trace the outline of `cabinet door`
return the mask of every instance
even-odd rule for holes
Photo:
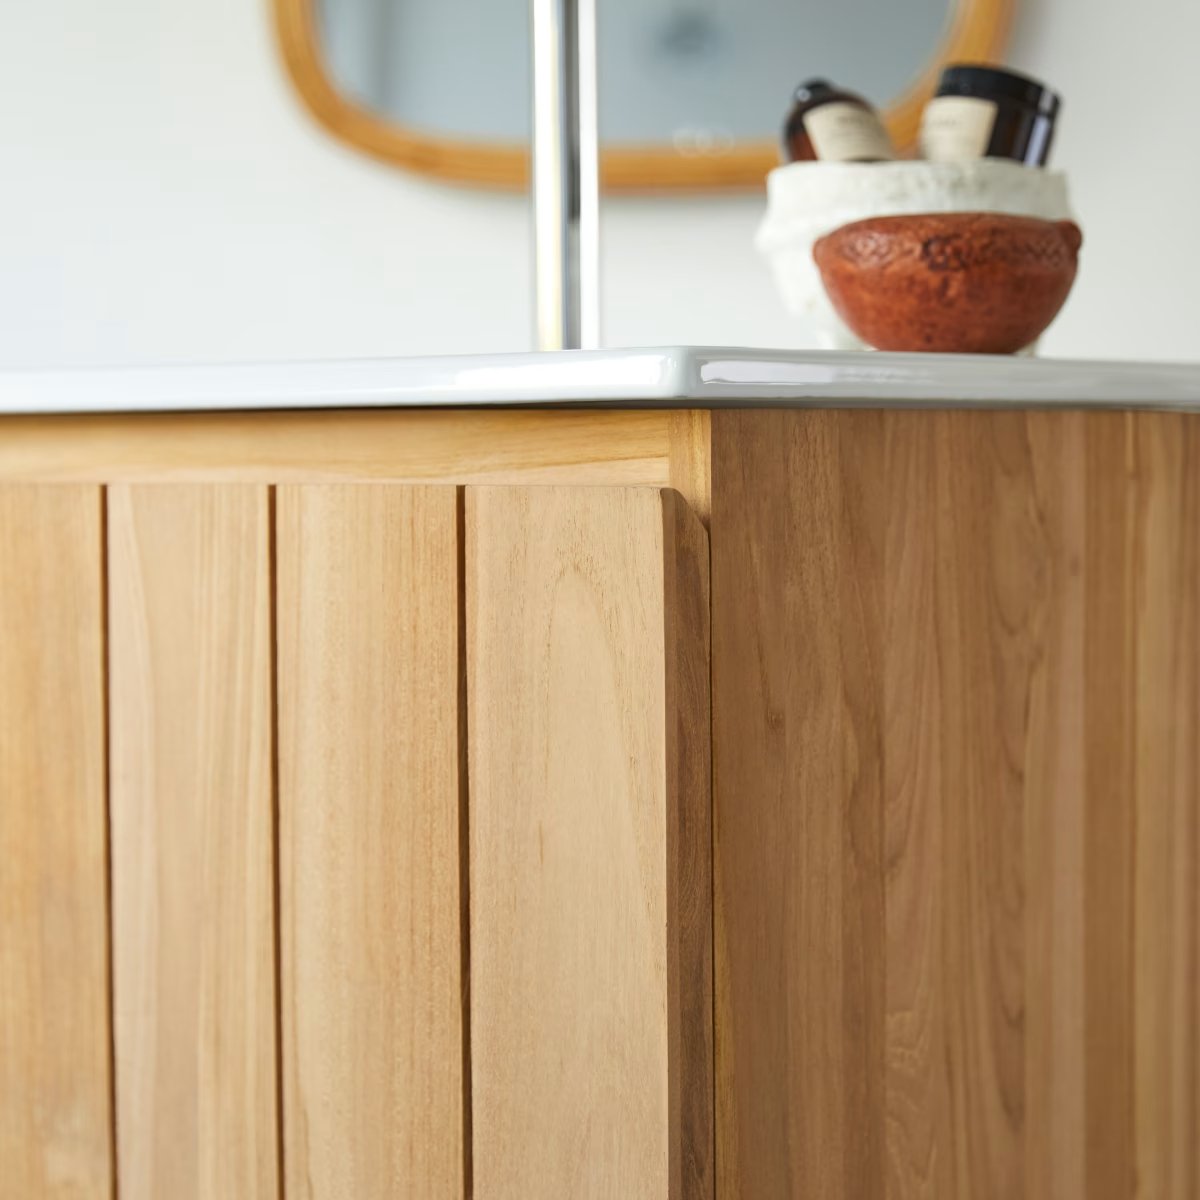
[[[712,959],[707,549],[705,531],[674,493],[634,488],[480,488],[302,484],[283,487],[202,482],[82,488],[0,488],[0,897],[4,922],[0,954],[0,1196],[197,1200],[465,1200],[474,1197],[712,1197]]]
[[[471,1020],[474,1193],[480,1200],[600,1197],[688,1198],[712,1195],[711,924],[707,548],[704,530],[675,494],[651,489],[479,488],[466,496],[466,627],[468,668]]]

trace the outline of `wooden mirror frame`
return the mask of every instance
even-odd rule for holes
[[[513,190],[528,188],[529,150],[521,144],[432,137],[396,124],[344,97],[335,87],[326,70],[316,32],[315,0],[271,0],[282,54],[290,78],[305,107],[333,136],[388,163],[447,181],[480,187]],[[677,190],[708,191],[758,189],[779,159],[774,139],[739,143],[716,155],[685,155],[669,148],[606,146],[601,151],[601,180],[604,190],[622,192]],[[934,90],[942,66],[948,62],[992,63],[998,60],[1007,42],[1016,0],[960,0],[941,44],[916,81],[883,113],[892,138],[902,154],[914,147],[922,110]]]

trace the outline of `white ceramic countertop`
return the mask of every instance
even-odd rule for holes
[[[1131,364],[1001,357],[843,352],[806,352],[698,347],[661,348],[272,364],[216,365],[51,371],[0,371],[0,414],[369,408],[390,407],[609,405],[615,406],[721,407],[725,406],[1098,407],[1200,410],[1200,364]]]

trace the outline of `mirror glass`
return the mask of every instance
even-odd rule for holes
[[[806,77],[821,76],[886,108],[929,63],[946,31],[956,0],[598,0],[600,133],[607,144],[671,146],[680,153],[718,153],[737,142],[775,139],[794,86]],[[523,142],[531,131],[529,0],[317,0],[318,39],[329,76],[344,98],[400,126],[430,136],[490,142]]]

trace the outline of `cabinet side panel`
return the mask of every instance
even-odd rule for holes
[[[1083,810],[1083,442],[1077,417],[1001,413],[714,413],[712,516],[717,956],[718,1154],[722,1196],[751,1198],[801,1193],[904,1197],[1020,1194],[1027,1183],[1028,1111],[1053,1124],[1058,1160],[1028,1178],[1029,1194],[1082,1184]],[[1026,1036],[1034,1036],[1048,1059],[1030,1063]]]
[[[97,487],[0,486],[0,1195],[13,1199],[64,1197],[98,1200],[109,1196],[112,1183],[106,865],[101,495]]]
[[[671,554],[665,565],[664,498],[656,489],[483,489],[467,491],[467,616],[469,684],[472,1007],[475,1195],[480,1198],[590,1196],[711,1197],[711,1152],[706,1142],[707,1069],[693,1060],[708,1058],[705,1004],[693,991],[707,986],[708,885],[695,857],[681,851],[678,838],[706,839],[706,712],[701,617],[674,590],[703,588],[702,530],[670,523]],[[672,707],[699,710],[700,731],[671,732]],[[686,643],[688,663],[679,671],[667,656]],[[684,745],[695,759],[686,770],[670,756]]]
[[[1200,819],[1200,417],[1150,412],[714,413],[712,519],[719,1194],[740,1199],[807,1193],[876,1197],[1028,1196],[1072,1200],[1195,1194],[1200,1083]],[[876,793],[861,786],[873,758],[882,783]],[[869,855],[872,821],[880,822],[883,854]],[[884,1057],[868,1052],[882,1014]],[[885,1158],[872,1156],[883,1121]]]
[[[380,1199],[443,1200],[464,1195],[463,980],[461,961],[459,789],[459,605],[456,492],[448,487],[328,485],[279,488],[277,510],[281,938],[286,1192],[289,1200]]]
[[[121,1200],[153,1200],[165,1196],[214,1200],[236,1195],[274,1196],[277,1185],[276,1047],[272,793],[271,628],[268,494],[264,486],[113,486],[108,499],[115,1037],[119,1184]]]

